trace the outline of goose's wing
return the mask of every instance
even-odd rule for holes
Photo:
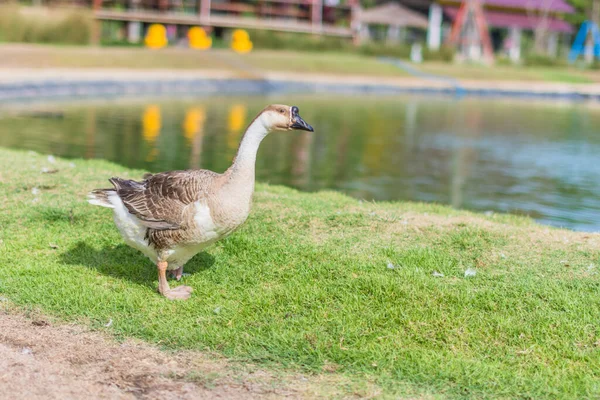
[[[117,178],[110,179],[117,194],[129,212],[137,217],[143,224],[149,228],[162,230],[167,229],[178,229],[186,225],[185,212],[187,206],[205,197],[211,182],[218,174],[205,170],[190,170],[186,171],[174,171],[155,174],[146,174],[142,182]]]

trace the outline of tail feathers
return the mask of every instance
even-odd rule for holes
[[[110,201],[108,197],[109,193],[116,193],[114,189],[97,189],[87,194],[87,199],[90,204],[110,208],[114,208],[114,205]]]

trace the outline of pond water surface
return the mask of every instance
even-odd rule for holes
[[[471,210],[508,212],[529,215],[542,223],[588,231],[600,231],[600,108],[583,104],[561,104],[425,97],[364,97],[283,96],[279,97],[207,98],[172,100],[116,100],[0,109],[0,146],[25,149],[66,157],[103,158],[128,166],[156,171],[192,168],[207,168],[220,172],[229,167],[246,126],[265,105],[276,102],[298,105],[304,119],[315,127],[315,132],[273,133],[263,141],[257,160],[257,180],[286,185],[307,191],[334,189],[362,199],[438,202]]]

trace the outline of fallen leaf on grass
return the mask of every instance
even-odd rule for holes
[[[29,347],[24,347],[23,349],[22,347],[21,354],[25,355],[29,355],[33,354],[32,348],[31,350]]]
[[[476,269],[472,268],[470,268],[466,270],[464,274],[465,277],[472,277],[476,276]]]

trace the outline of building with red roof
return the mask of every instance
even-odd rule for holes
[[[550,55],[556,55],[561,35],[570,35],[574,33],[574,27],[564,20],[562,16],[575,12],[574,8],[564,0],[480,0],[483,6],[485,19],[490,29],[497,34],[493,35],[496,49],[501,51],[505,50],[513,61],[518,61],[520,57],[520,50],[523,32],[533,32],[538,50],[542,47]],[[438,0],[431,2],[429,10],[429,20],[428,45],[430,49],[438,49],[444,38],[445,27],[453,23],[457,17],[460,6],[463,4],[463,0]]]

